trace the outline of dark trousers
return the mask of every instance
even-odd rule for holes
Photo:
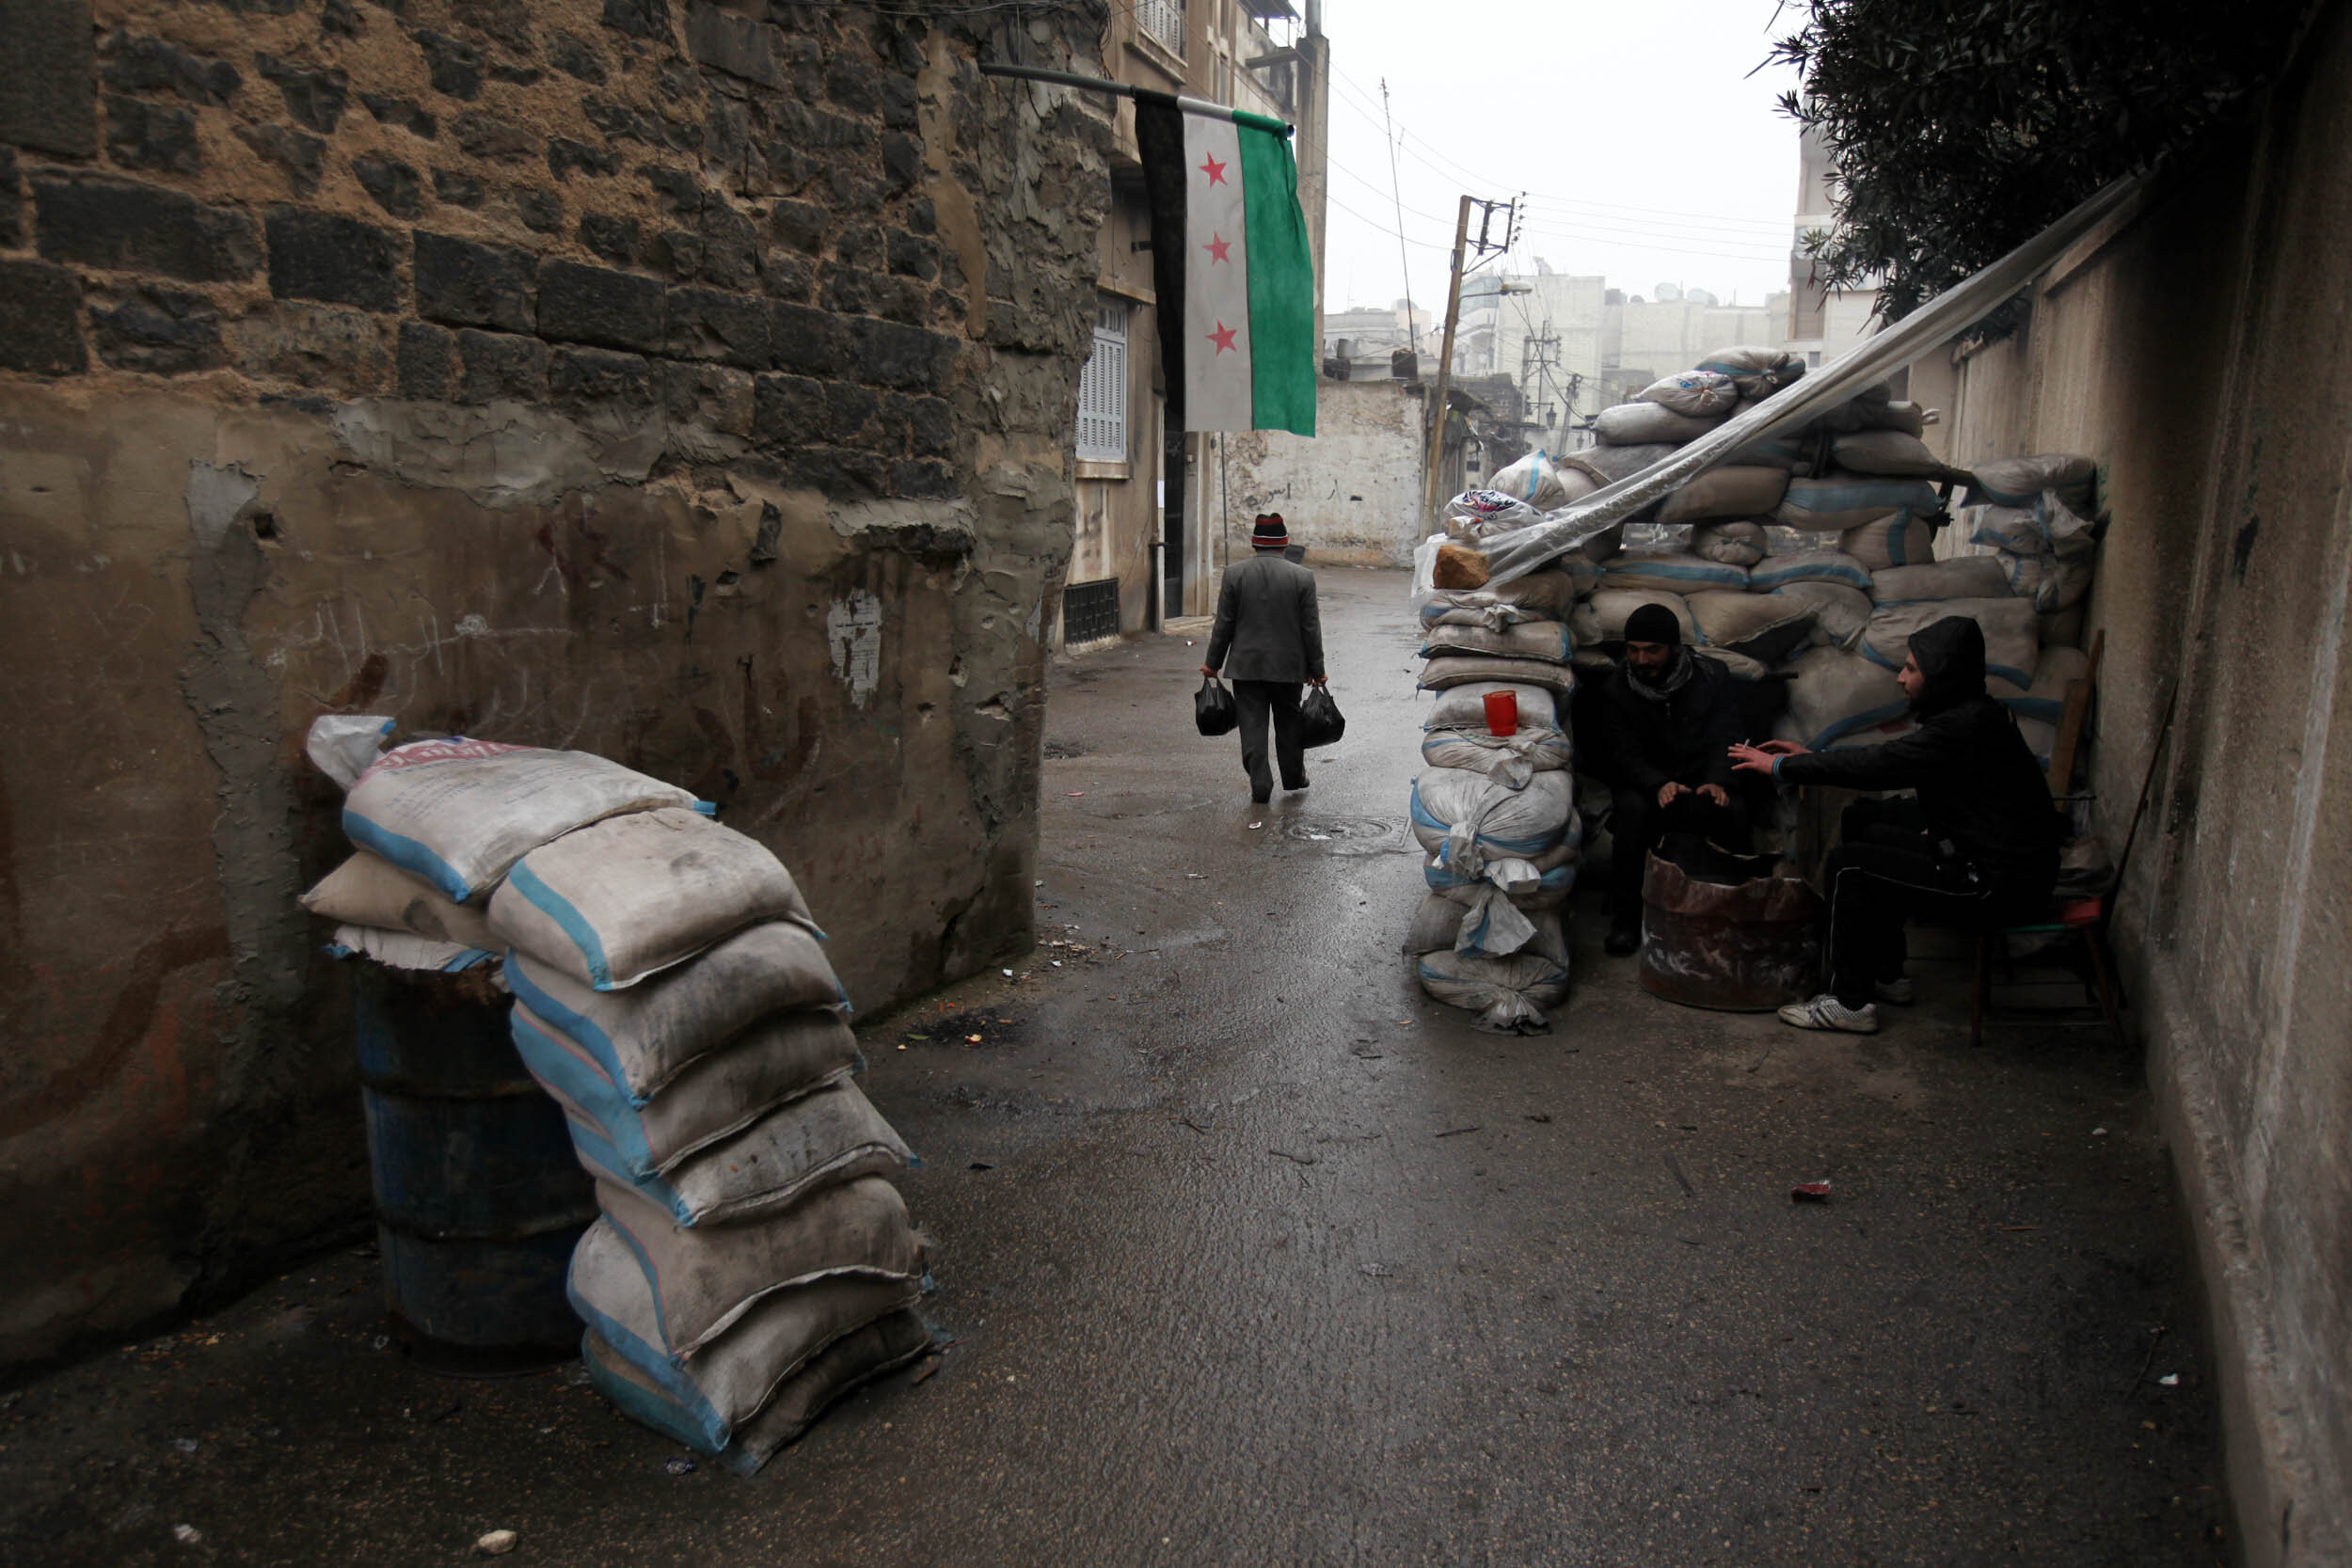
[[[1695,794],[1685,794],[1664,808],[1658,807],[1655,791],[1622,787],[1615,789],[1610,825],[1612,836],[1611,917],[1614,925],[1627,928],[1639,925],[1643,907],[1642,891],[1647,856],[1670,833],[1689,832],[1736,853],[1745,853],[1751,842],[1748,805],[1738,789],[1728,791],[1729,806],[1720,807]]]
[[[1981,877],[1962,859],[1944,853],[1928,833],[1906,831],[1886,808],[1901,802],[1859,802],[1843,819],[1842,842],[1825,860],[1824,882],[1829,903],[1828,961],[1830,988],[1844,1006],[1856,1007],[1874,1000],[1874,982],[1899,977],[1906,959],[1905,922],[1913,917],[1970,931],[2047,916],[2048,890],[2006,885]]]
[[[1269,715],[1272,721],[1275,752],[1284,788],[1294,789],[1306,787],[1299,710],[1302,683],[1234,679],[1231,684],[1236,701],[1243,766],[1250,780],[1253,796],[1262,800],[1271,797],[1274,782],[1267,767],[1266,736]]]

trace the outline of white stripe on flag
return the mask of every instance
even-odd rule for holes
[[[1195,431],[1248,430],[1253,425],[1253,389],[1242,172],[1237,126],[1229,119],[1184,115],[1186,170],[1187,234],[1185,305],[1185,425]]]

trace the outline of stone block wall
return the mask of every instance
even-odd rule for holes
[[[596,750],[695,789],[786,858],[828,927],[851,996],[870,1009],[970,972],[1029,942],[1044,604],[1069,559],[1074,383],[1089,344],[1095,238],[1105,197],[1102,122],[1058,91],[981,79],[980,59],[1090,57],[1104,19],[1099,6],[922,17],[843,7],[660,0],[0,1],[0,1040],[1,1365],[29,1363],[201,1304],[359,1217],[367,1193],[341,978],[293,897],[341,854],[334,790],[301,759],[300,734],[323,711],[388,712],[407,728]]]

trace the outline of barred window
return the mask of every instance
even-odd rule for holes
[[[1127,419],[1128,306],[1122,301],[1099,295],[1092,348],[1080,380],[1075,451],[1081,460],[1121,461],[1128,459]]]

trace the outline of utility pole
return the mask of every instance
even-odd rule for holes
[[[1507,250],[1515,239],[1518,225],[1517,201],[1488,201],[1464,195],[1460,199],[1452,255],[1451,277],[1437,379],[1427,415],[1429,422],[1423,485],[1423,527],[1435,523],[1446,407],[1459,313],[1466,248],[1470,247],[1470,222],[1473,205],[1483,209],[1477,249],[1481,255]],[[1504,240],[1496,243],[1488,238],[1495,210],[1503,209],[1508,213]]]

